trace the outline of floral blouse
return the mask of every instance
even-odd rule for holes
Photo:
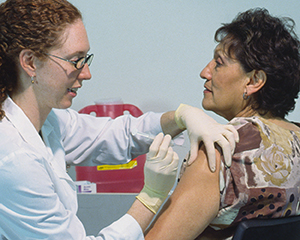
[[[220,177],[224,177],[225,186],[221,191],[221,201],[219,213],[210,226],[216,230],[223,229],[234,225],[241,220],[255,218],[276,218],[300,214],[299,213],[300,163],[300,133],[282,128],[277,125],[259,117],[253,117],[249,118],[235,118],[230,123],[238,130],[240,139],[233,156],[231,168],[225,168],[223,164]]]

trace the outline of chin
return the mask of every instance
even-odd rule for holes
[[[218,109],[218,107],[215,102],[210,99],[205,99],[205,97],[202,101],[202,106],[205,110],[210,111],[216,112]]]
[[[205,110],[209,111],[213,110],[212,109],[209,104],[204,101],[202,101],[202,106]]]
[[[66,109],[71,107],[72,103],[71,101],[66,101],[61,103],[60,103],[58,107],[56,108],[61,109]]]

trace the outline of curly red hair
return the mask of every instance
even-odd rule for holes
[[[0,5],[0,120],[6,115],[2,109],[2,104],[14,89],[16,87],[18,78],[17,65],[18,56],[23,49],[31,49],[37,57],[43,57],[43,52],[45,52],[51,48],[60,45],[61,34],[68,25],[73,23],[77,20],[82,18],[80,11],[72,4],[65,0],[8,0]]]

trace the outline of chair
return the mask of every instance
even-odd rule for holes
[[[259,240],[300,240],[300,215],[298,216],[293,216],[284,218],[272,219],[253,219],[240,222],[238,225],[232,240],[254,240],[252,239]]]

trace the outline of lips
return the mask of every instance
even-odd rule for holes
[[[78,88],[69,88],[67,89],[69,93],[70,92],[71,92],[76,94],[78,90]]]
[[[204,91],[211,92],[213,92],[206,86],[203,87],[205,88]]]

